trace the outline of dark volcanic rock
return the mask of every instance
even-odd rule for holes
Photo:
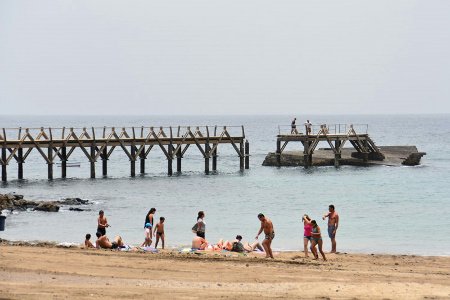
[[[59,211],[60,205],[71,205],[69,206],[78,205],[84,205],[91,204],[90,200],[85,200],[78,198],[69,198],[63,199],[59,201],[35,201],[27,200],[23,199],[23,195],[9,194],[0,194],[0,210],[25,210],[30,209],[38,211],[42,211],[55,212]],[[84,209],[79,209],[71,208],[68,210],[79,211],[84,211]]]
[[[90,200],[86,200],[79,198],[66,198],[56,202],[62,205],[85,205],[90,204],[89,201]]]
[[[88,211],[85,209],[71,207],[68,209],[71,211],[79,211],[77,212],[84,211]]]
[[[40,202],[39,205],[34,208],[34,210],[39,211],[56,212],[58,212],[60,207],[59,206],[56,202]]]

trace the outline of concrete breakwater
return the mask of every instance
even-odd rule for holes
[[[423,152],[419,152],[416,146],[379,146],[378,148],[382,155],[372,156],[374,157],[369,156],[367,162],[362,159],[359,152],[356,152],[354,148],[343,148],[341,154],[340,165],[351,165],[360,166],[377,165],[398,166],[405,165],[409,166],[420,165],[421,158],[427,153]],[[280,163],[277,162],[277,154],[273,152],[268,153],[262,164],[264,166],[304,166],[304,155],[302,151],[283,151],[280,156]],[[320,148],[314,151],[314,156],[312,160],[312,166],[331,166],[335,165],[335,157],[333,151],[329,148]]]

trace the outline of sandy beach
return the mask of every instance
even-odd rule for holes
[[[310,258],[304,258],[303,252],[290,252],[276,253],[275,260],[266,260],[259,254],[251,254],[245,255],[227,252],[198,254],[194,253],[180,253],[174,250],[165,250],[157,254],[76,248],[61,248],[50,245],[33,246],[25,245],[9,245],[4,243],[0,245],[0,299],[13,299],[90,299],[100,296],[105,299],[113,298],[154,299],[207,299],[218,298],[243,299],[272,298],[295,299],[435,299],[450,299],[450,257],[429,257],[397,255],[328,254],[329,261],[315,261]]]

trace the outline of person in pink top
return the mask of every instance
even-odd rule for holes
[[[310,217],[306,214],[304,214],[302,218],[302,219],[304,226],[304,235],[303,239],[304,243],[304,249],[305,257],[308,257],[308,240],[311,244],[311,238],[312,226]]]

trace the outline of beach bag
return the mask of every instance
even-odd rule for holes
[[[192,227],[192,232],[195,233],[197,232],[198,227],[198,223],[194,223],[196,224]]]

